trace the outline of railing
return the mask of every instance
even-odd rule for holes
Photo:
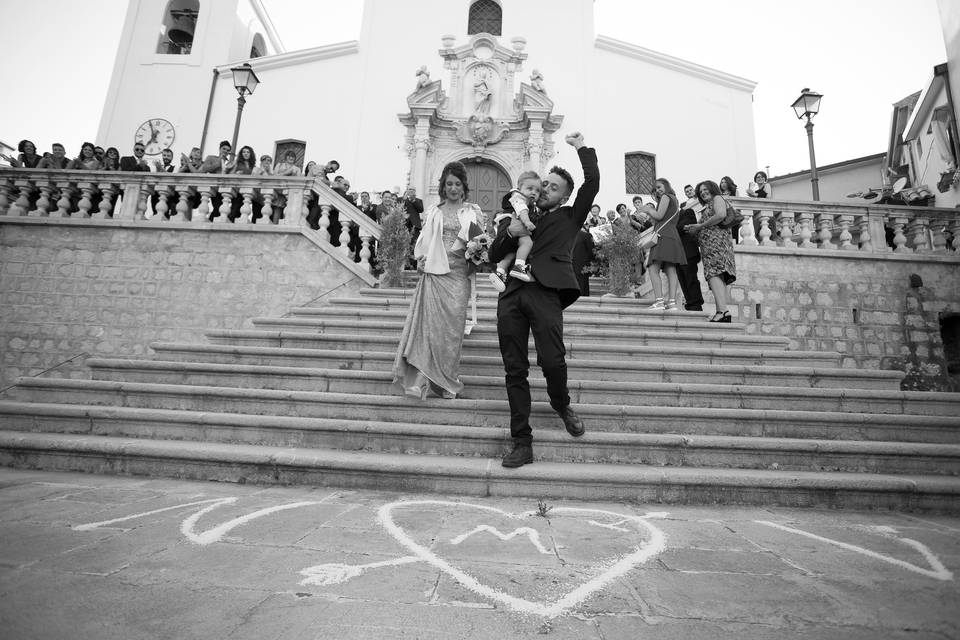
[[[277,225],[293,229],[309,227],[314,222],[323,241],[332,242],[334,249],[350,257],[351,228],[357,229],[360,240],[358,255],[360,266],[369,270],[372,243],[380,238],[380,225],[364,215],[348,201],[320,181],[309,178],[185,173],[158,173],[14,169],[3,167],[0,171],[0,217],[67,218],[74,220],[96,220],[149,225],[202,226],[233,224],[242,226]],[[336,209],[342,229],[335,240],[330,236],[331,213]]]
[[[850,205],[839,203],[788,201],[745,198],[732,198],[731,202],[745,216],[740,229],[740,245],[774,247],[904,254],[908,253],[960,255],[960,209],[930,208],[878,205]]]

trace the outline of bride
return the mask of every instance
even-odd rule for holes
[[[402,385],[406,395],[426,399],[430,394],[453,399],[463,389],[458,374],[468,303],[471,293],[470,278],[473,266],[465,257],[466,242],[483,232],[482,212],[477,205],[466,202],[469,191],[465,166],[458,161],[444,166],[439,185],[440,204],[431,206],[425,213],[423,226],[414,248],[421,276],[415,289],[402,332],[393,370],[394,382]]]

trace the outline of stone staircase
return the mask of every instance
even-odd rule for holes
[[[16,467],[157,475],[244,482],[296,483],[429,492],[652,502],[716,503],[960,511],[960,394],[899,391],[902,372],[839,369],[839,353],[787,351],[787,338],[746,334],[741,324],[708,324],[701,313],[648,311],[644,301],[597,297],[580,299],[565,315],[571,397],[588,428],[583,439],[570,438],[546,401],[545,383],[535,367],[531,378],[536,464],[513,470],[502,469],[499,459],[509,448],[508,412],[495,328],[496,294],[481,280],[477,326],[465,340],[461,373],[466,388],[459,399],[420,401],[397,395],[389,374],[411,289],[362,289],[356,297],[331,300],[327,307],[292,309],[285,318],[254,318],[250,329],[208,331],[206,344],[153,342],[154,359],[88,358],[92,379],[24,378],[0,396],[0,464]]]

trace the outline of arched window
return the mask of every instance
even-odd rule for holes
[[[263,36],[259,33],[257,33],[252,42],[249,58],[255,58],[263,56],[267,52]]]
[[[199,0],[169,0],[160,29],[156,52],[160,54],[186,55],[191,54],[199,10]]]
[[[478,0],[473,2],[469,9],[468,26],[467,34],[471,35],[479,33],[488,33],[492,35],[500,36],[502,27],[502,10],[499,4],[493,0]]]

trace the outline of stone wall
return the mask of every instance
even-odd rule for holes
[[[853,252],[737,246],[737,282],[731,287],[732,311],[736,321],[744,322],[749,333],[787,336],[793,349],[836,351],[841,353],[843,367],[897,369],[908,373],[902,388],[949,390],[957,384],[948,376],[940,327],[941,314],[960,314],[960,259],[954,257],[904,254],[864,254]],[[918,288],[910,286],[913,273],[921,278],[923,286]]]
[[[0,223],[0,389],[13,383],[18,376],[32,376],[56,366],[58,375],[88,377],[81,363],[86,356],[146,356],[150,341],[202,341],[205,330],[249,328],[251,317],[284,315],[291,307],[323,304],[328,295],[348,295],[365,284],[354,273],[296,230],[270,226],[234,228],[230,225],[195,230],[188,227],[131,225],[85,221],[83,225],[43,218],[39,223]]]

